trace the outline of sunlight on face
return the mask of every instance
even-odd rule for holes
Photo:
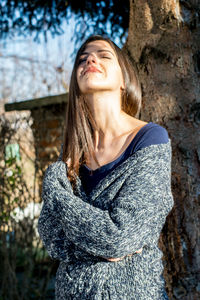
[[[102,40],[98,40],[89,43],[86,47],[84,51],[80,56],[78,64],[77,73],[77,80],[80,90],[82,94],[89,94],[101,91],[119,91],[124,85],[121,69],[119,65],[117,57],[114,50],[112,48],[107,42]]]

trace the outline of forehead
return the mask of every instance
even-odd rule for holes
[[[88,43],[82,53],[82,54],[86,52],[89,53],[94,51],[99,52],[97,51],[107,50],[111,52],[114,56],[116,56],[115,53],[114,49],[113,49],[109,43],[103,40],[98,40],[96,41],[95,41]]]

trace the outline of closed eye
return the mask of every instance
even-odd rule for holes
[[[83,59],[79,59],[78,64],[79,65],[87,60],[85,59],[87,58],[81,58]]]
[[[78,66],[79,65],[87,60],[87,55],[86,57],[80,58],[78,62]],[[98,57],[105,59],[111,59],[111,57],[107,55],[101,55]]]
[[[111,56],[106,52],[101,52],[103,53],[99,53],[99,56],[100,58],[111,59]]]

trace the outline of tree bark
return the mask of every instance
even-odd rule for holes
[[[137,67],[143,90],[143,103],[140,118],[147,121],[152,121],[161,125],[167,129],[172,143],[173,154],[172,159],[172,188],[175,204],[173,209],[168,217],[160,239],[160,246],[164,253],[164,273],[169,299],[180,299],[189,300],[200,299],[200,168],[200,4],[198,0],[181,1],[175,0],[130,0],[130,16],[128,37],[124,49],[130,56]]]

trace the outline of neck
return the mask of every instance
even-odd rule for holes
[[[121,110],[121,101],[120,96],[115,93],[105,92],[103,93],[99,93],[91,94],[86,96],[86,102],[88,103],[97,127],[96,128],[94,136],[94,145],[96,150],[102,149],[109,145],[115,137],[119,136],[130,129],[130,125],[127,121],[127,114]]]

